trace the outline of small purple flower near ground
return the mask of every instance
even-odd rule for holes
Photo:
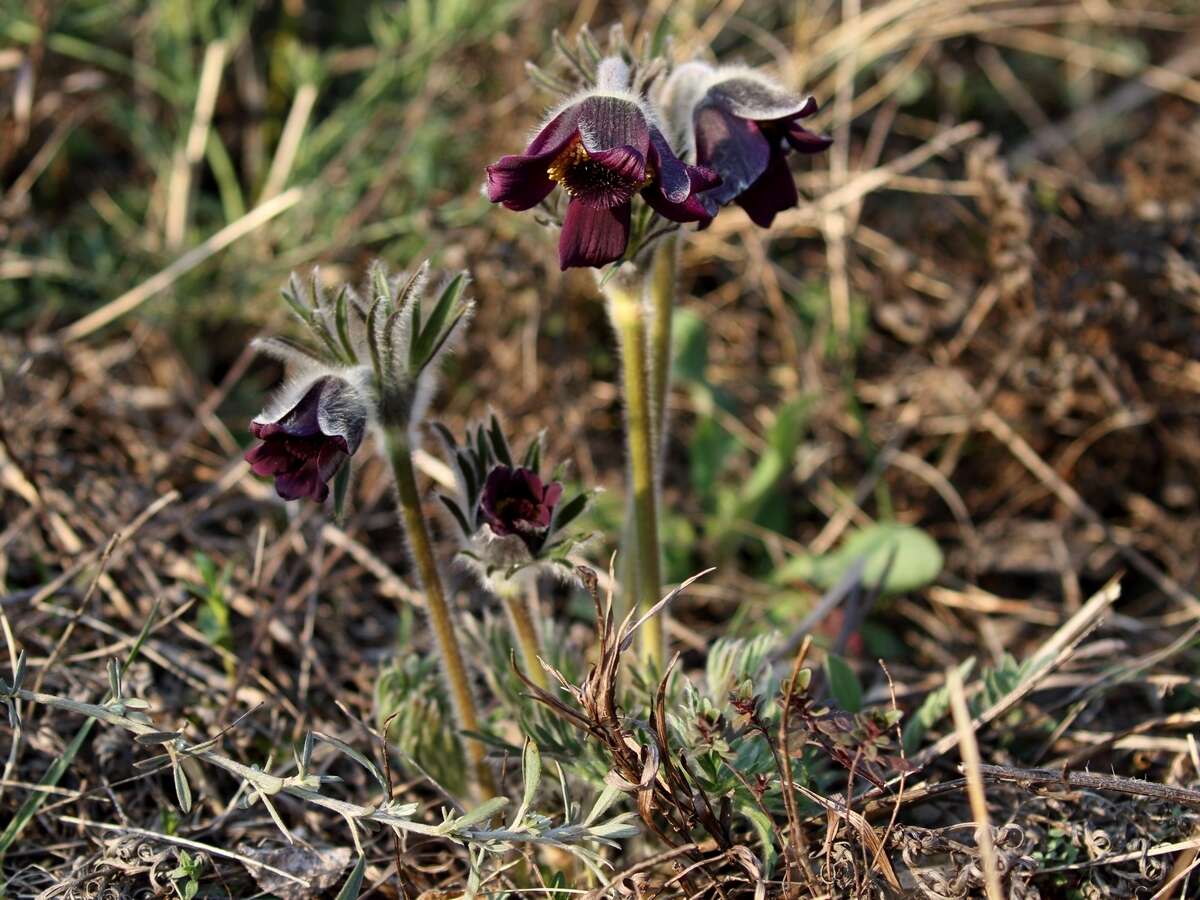
[[[563,493],[563,485],[554,481],[544,485],[539,476],[529,468],[498,465],[488,474],[480,502],[480,519],[498,536],[516,535],[522,539],[531,553],[536,554],[544,542],[556,507]]]
[[[702,195],[702,200],[720,205],[737,202],[758,226],[769,227],[778,213],[798,205],[798,196],[786,156],[790,150],[813,155],[829,148],[833,139],[806,130],[799,121],[818,112],[815,98],[795,96],[759,72],[741,68],[715,69],[703,63],[691,63],[678,69],[674,77],[686,82],[675,86],[675,91],[691,99],[690,110],[697,164],[715,170],[722,183]]]
[[[344,379],[331,375],[318,378],[307,388],[299,401],[277,417],[265,422],[261,416],[250,424],[251,434],[262,442],[248,451],[244,457],[256,475],[275,478],[275,488],[280,497],[288,501],[308,497],[322,503],[330,493],[328,483],[360,445],[366,426],[367,410],[356,389]]]
[[[567,105],[543,126],[523,154],[506,156],[486,168],[488,199],[518,212],[538,205],[559,185],[569,196],[559,247],[561,268],[602,266],[623,257],[630,237],[632,199],[638,192],[657,213],[674,222],[708,222],[712,214],[696,195],[719,182],[710,170],[682,163],[643,106],[633,97],[593,91]]]

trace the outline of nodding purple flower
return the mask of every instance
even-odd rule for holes
[[[618,59],[601,63],[600,87],[566,104],[540,129],[523,154],[505,156],[487,168],[488,199],[515,211],[527,210],[541,203],[559,185],[569,197],[559,245],[560,267],[600,267],[623,257],[630,235],[632,198],[639,193],[660,216],[675,222],[709,222],[713,213],[696,195],[718,184],[715,174],[702,167],[686,165],[675,154],[644,103],[624,89],[628,74]]]
[[[798,196],[786,156],[790,149],[807,155],[822,152],[832,144],[831,138],[808,131],[798,121],[816,113],[818,107],[814,97],[797,97],[757,71],[740,67],[714,68],[703,63],[689,63],[677,69],[667,90],[671,111],[692,134],[697,164],[715,171],[721,180],[719,185],[703,194],[702,200],[721,205],[736,201],[759,227],[769,227],[779,212],[798,205]]]
[[[361,394],[351,383],[339,377],[328,374],[310,383],[298,401],[276,416],[263,415],[250,424],[251,434],[262,442],[248,451],[244,457],[256,475],[275,478],[275,490],[281,498],[288,501],[308,497],[322,503],[330,493],[328,483],[360,445],[366,426],[368,411]]]
[[[480,502],[480,519],[497,536],[517,535],[533,555],[541,549],[549,529],[555,508],[562,496],[563,486],[558,482],[543,483],[537,474],[529,468],[498,465],[488,474]]]

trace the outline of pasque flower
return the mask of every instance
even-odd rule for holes
[[[587,540],[587,535],[567,533],[567,529],[584,510],[594,492],[585,491],[562,503],[564,491],[558,468],[548,479],[541,476],[541,435],[529,443],[523,456],[515,458],[496,416],[490,416],[488,421],[467,429],[465,443],[459,444],[449,430],[436,422],[447,456],[456,470],[457,492],[439,497],[459,527],[461,547],[459,559],[478,574],[482,583],[495,585],[508,581],[522,571],[528,576],[551,571],[559,577],[573,577],[574,570],[566,555]]]
[[[790,149],[809,155],[828,149],[833,139],[808,131],[798,122],[818,111],[815,98],[794,95],[760,72],[745,67],[713,67],[701,62],[692,62],[676,68],[663,91],[670,120],[692,145],[698,165],[712,170],[720,177],[720,184],[702,194],[702,200],[719,206],[736,201],[759,227],[769,227],[777,213],[798,205],[798,196],[786,156]]]
[[[291,374],[279,397],[251,425],[251,434],[262,442],[244,455],[257,475],[275,478],[277,493],[287,501],[307,497],[323,502],[329,494],[329,483],[357,449],[368,426],[409,431],[417,428],[436,386],[439,359],[453,347],[473,306],[464,296],[466,273],[454,274],[434,292],[428,292],[428,263],[422,264],[410,274],[392,277],[382,263],[373,264],[364,293],[360,294],[345,284],[333,295],[325,290],[315,269],[308,284],[293,274],[282,294],[313,340],[307,342],[268,337],[255,340],[256,349],[283,362]],[[339,514],[349,480],[348,470],[336,483]]]
[[[341,467],[358,449],[367,425],[368,407],[360,391],[351,382],[334,375],[325,375],[301,386],[302,394],[294,404],[285,403],[277,414],[265,414],[251,423],[251,433],[261,442],[246,453],[245,458],[256,475],[275,478],[275,490],[285,501],[309,497],[319,502],[324,501],[329,493],[329,482]]]
[[[498,536],[516,535],[521,538],[532,554],[536,554],[545,541],[555,508],[562,497],[563,485],[555,480],[545,485],[535,471],[524,467],[512,467],[502,464],[494,467],[487,476],[480,503],[480,519]]]
[[[559,185],[569,195],[559,245],[560,267],[599,267],[620,259],[626,251],[631,231],[632,200],[637,193],[662,217],[677,223],[708,221],[712,215],[696,194],[717,185],[717,178],[706,168],[684,164],[674,153],[645,100],[628,91],[629,70],[621,59],[609,58],[600,62],[596,88],[583,92],[554,111],[522,154],[505,156],[487,168],[487,191],[489,199],[514,210],[527,210],[539,204]]]

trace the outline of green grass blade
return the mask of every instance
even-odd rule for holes
[[[0,836],[0,861],[19,837],[49,795],[41,791],[34,791],[23,804]],[[64,774],[87,739],[96,720],[90,719],[84,723],[58,760],[52,763],[39,782],[39,786],[55,787]],[[123,673],[136,658],[157,617],[159,607],[156,603],[122,665]],[[106,696],[105,702],[112,697]]]

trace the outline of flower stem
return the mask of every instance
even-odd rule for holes
[[[543,689],[549,689],[549,682],[545,671],[538,660],[541,655],[539,637],[529,602],[523,595],[521,582],[511,579],[505,579],[496,584],[496,591],[504,603],[516,641],[521,653],[526,673],[533,682]],[[531,589],[531,600],[536,601],[536,589]]]
[[[649,336],[650,359],[649,364],[650,396],[653,407],[653,444],[656,462],[656,488],[660,491],[666,442],[667,414],[666,400],[669,389],[672,359],[672,317],[676,300],[680,240],[677,232],[663,236],[654,252],[649,276],[645,282],[646,299],[651,313]],[[622,554],[618,562],[622,589],[617,596],[623,597],[635,591],[632,587],[637,572],[637,548],[632,497],[626,504],[626,521],[621,540]]]
[[[403,428],[392,428],[386,434],[388,455],[393,469],[401,515],[419,580],[424,592],[430,622],[443,666],[459,728],[464,731],[479,732],[479,723],[467,668],[458,641],[421,505],[412,459],[411,444]],[[477,792],[483,800],[496,795],[492,772],[487,762],[485,745],[475,738],[463,738],[467,754],[475,770]]]
[[[616,273],[605,286],[611,316],[621,349],[623,368],[623,390],[627,416],[626,435],[635,527],[637,576],[636,593],[639,608],[643,613],[657,603],[661,589],[660,554],[657,514],[653,413],[648,374],[646,319],[641,293],[640,279],[625,277],[625,273]],[[661,672],[663,657],[662,615],[648,620],[641,629],[642,657]]]
[[[650,393],[654,408],[655,448],[659,458],[660,466],[665,446],[666,420],[666,400],[670,383],[672,356],[672,317],[677,297],[677,282],[679,262],[679,238],[677,232],[663,237],[655,250],[647,289],[652,316],[650,335]]]

